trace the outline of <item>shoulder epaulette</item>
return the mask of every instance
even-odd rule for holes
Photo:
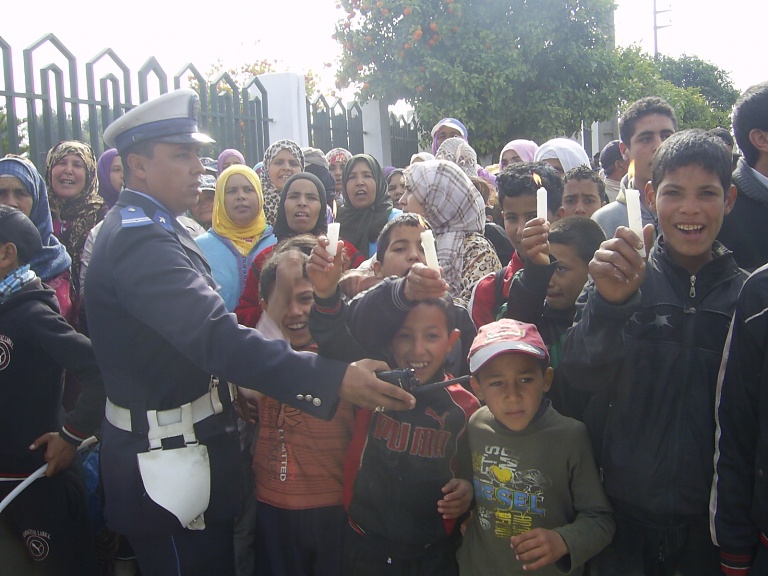
[[[134,206],[128,206],[120,210],[121,218],[121,225],[123,228],[132,227],[144,226],[152,223],[152,219],[146,216],[146,215],[142,208]]]
[[[157,210],[154,215],[153,221],[161,226],[168,231],[173,231],[172,217],[164,212]]]

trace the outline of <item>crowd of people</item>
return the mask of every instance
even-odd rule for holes
[[[62,141],[48,152],[44,174],[22,156],[0,158],[0,423],[0,574],[115,574],[116,568],[147,576],[173,574],[272,575],[502,575],[523,573],[625,576],[768,574],[768,487],[764,485],[768,412],[768,324],[768,242],[759,230],[768,216],[768,82],[748,88],[735,105],[732,130],[678,130],[675,110],[660,97],[647,97],[631,104],[620,117],[620,136],[592,159],[577,141],[567,138],[499,142],[497,163],[481,166],[464,122],[447,117],[433,127],[431,152],[414,153],[409,166],[384,166],[372,156],[336,148],[326,152],[285,139],[271,144],[253,169],[236,148],[200,159],[199,147],[215,143],[198,130],[194,90],[178,90],[136,107],[109,126],[103,136],[109,149],[98,158],[84,142]],[[16,495],[12,490],[47,463],[44,476]],[[100,443],[77,456],[78,446],[95,433]]]

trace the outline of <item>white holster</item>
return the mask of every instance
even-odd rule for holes
[[[156,410],[148,411],[150,451],[137,455],[140,474],[148,496],[157,504],[175,515],[183,527],[194,530],[205,529],[203,514],[209,505],[211,481],[210,476],[210,463],[207,447],[198,443],[194,431],[192,415],[192,406],[190,402],[181,407],[181,422],[163,425],[158,423]],[[161,439],[182,435],[186,444],[183,448],[163,449]]]

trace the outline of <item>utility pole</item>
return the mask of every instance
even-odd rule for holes
[[[654,31],[654,58],[658,58],[658,30],[662,28],[670,27],[670,24],[662,25],[657,25],[657,16],[662,13],[671,12],[671,8],[663,10],[657,10],[657,0],[653,0]]]

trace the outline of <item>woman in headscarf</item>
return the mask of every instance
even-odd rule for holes
[[[399,202],[405,191],[404,178],[403,176],[404,170],[399,168],[395,168],[386,176],[387,188],[387,192],[392,202],[395,207],[399,206]]]
[[[66,248],[72,260],[72,288],[73,304],[76,305],[80,292],[80,279],[81,257],[86,239],[95,225],[102,220],[107,211],[105,201],[97,194],[97,164],[93,151],[89,145],[76,141],[63,141],[54,146],[48,153],[46,160],[46,184],[50,192],[50,204],[54,233]]]
[[[238,164],[228,167],[217,179],[214,203],[212,229],[195,239],[210,264],[213,278],[221,286],[220,293],[229,311],[233,311],[245,286],[246,276],[256,256],[262,249],[275,243],[272,227],[267,224],[263,210],[263,200],[260,180],[250,167]]]
[[[230,166],[237,164],[245,164],[244,156],[236,149],[224,149],[219,155],[217,159],[217,174],[220,174]]]
[[[546,163],[552,166],[560,175],[562,179],[568,171],[581,165],[591,167],[591,163],[589,157],[583,147],[575,141],[565,138],[556,138],[546,142],[538,148],[533,161]]]
[[[449,138],[454,137],[459,137],[466,141],[468,138],[468,131],[462,122],[454,118],[443,118],[431,129],[431,135],[433,139],[432,148],[432,154],[435,155],[440,145]]]
[[[503,171],[506,167],[512,164],[527,162],[533,162],[536,153],[539,147],[534,141],[522,139],[517,139],[507,143],[503,148],[500,154],[499,161],[499,172]]]
[[[360,154],[352,157],[345,167],[342,181],[343,187],[344,206],[338,210],[337,220],[340,224],[340,237],[352,243],[365,259],[375,254],[379,232],[389,220],[402,212],[394,207],[387,193],[387,184],[378,161],[370,155]]]
[[[445,140],[439,147],[434,159],[441,159],[453,162],[459,166],[470,178],[474,178],[478,177],[477,153],[465,140],[459,137],[452,137]]]
[[[410,164],[413,164],[430,160],[434,160],[435,158],[434,154],[427,152],[419,152],[412,155],[410,160]]]
[[[344,169],[347,163],[352,157],[352,153],[343,148],[335,148],[326,153],[326,158],[329,164],[329,169],[335,180],[336,184],[335,191],[337,210],[341,207],[343,201],[342,194],[342,180]]]
[[[53,234],[53,226],[46,187],[42,177],[32,163],[20,157],[8,156],[0,160],[0,204],[8,205],[19,210],[31,219],[39,231],[42,240],[43,250],[30,261],[31,268],[39,278],[55,291],[61,314],[72,324],[71,280],[70,273],[71,259],[66,249]]]
[[[470,299],[473,287],[481,278],[500,269],[501,264],[493,247],[483,235],[485,219],[485,207],[482,197],[469,178],[456,164],[443,160],[434,160],[410,166],[405,172],[406,192],[400,201],[405,211],[422,215],[432,226],[436,240],[438,261],[443,271],[443,277],[450,286],[451,296],[465,306]]]
[[[325,216],[325,187],[318,177],[308,172],[301,172],[292,176],[283,188],[279,205],[277,219],[273,232],[278,243],[300,235],[309,234],[316,237],[326,233],[328,224]],[[249,271],[244,290],[234,311],[240,323],[254,328],[262,314],[259,291],[260,278],[262,267],[274,252],[276,245],[270,245],[257,254]],[[345,261],[349,263],[349,267],[354,268],[360,265],[364,259],[351,243],[345,241]]]
[[[98,194],[104,201],[107,209],[111,209],[116,203],[123,184],[123,167],[120,156],[114,147],[105,151],[100,157],[97,164]],[[91,229],[84,244],[80,260],[81,264],[79,280],[80,288],[80,298],[83,294],[85,277],[95,241],[102,224],[103,220]]]
[[[276,221],[278,207],[280,200],[280,194],[287,180],[293,175],[304,170],[304,157],[298,144],[285,138],[276,142],[266,149],[261,174],[261,184],[263,192],[264,204],[263,210],[268,224],[273,227]]]

